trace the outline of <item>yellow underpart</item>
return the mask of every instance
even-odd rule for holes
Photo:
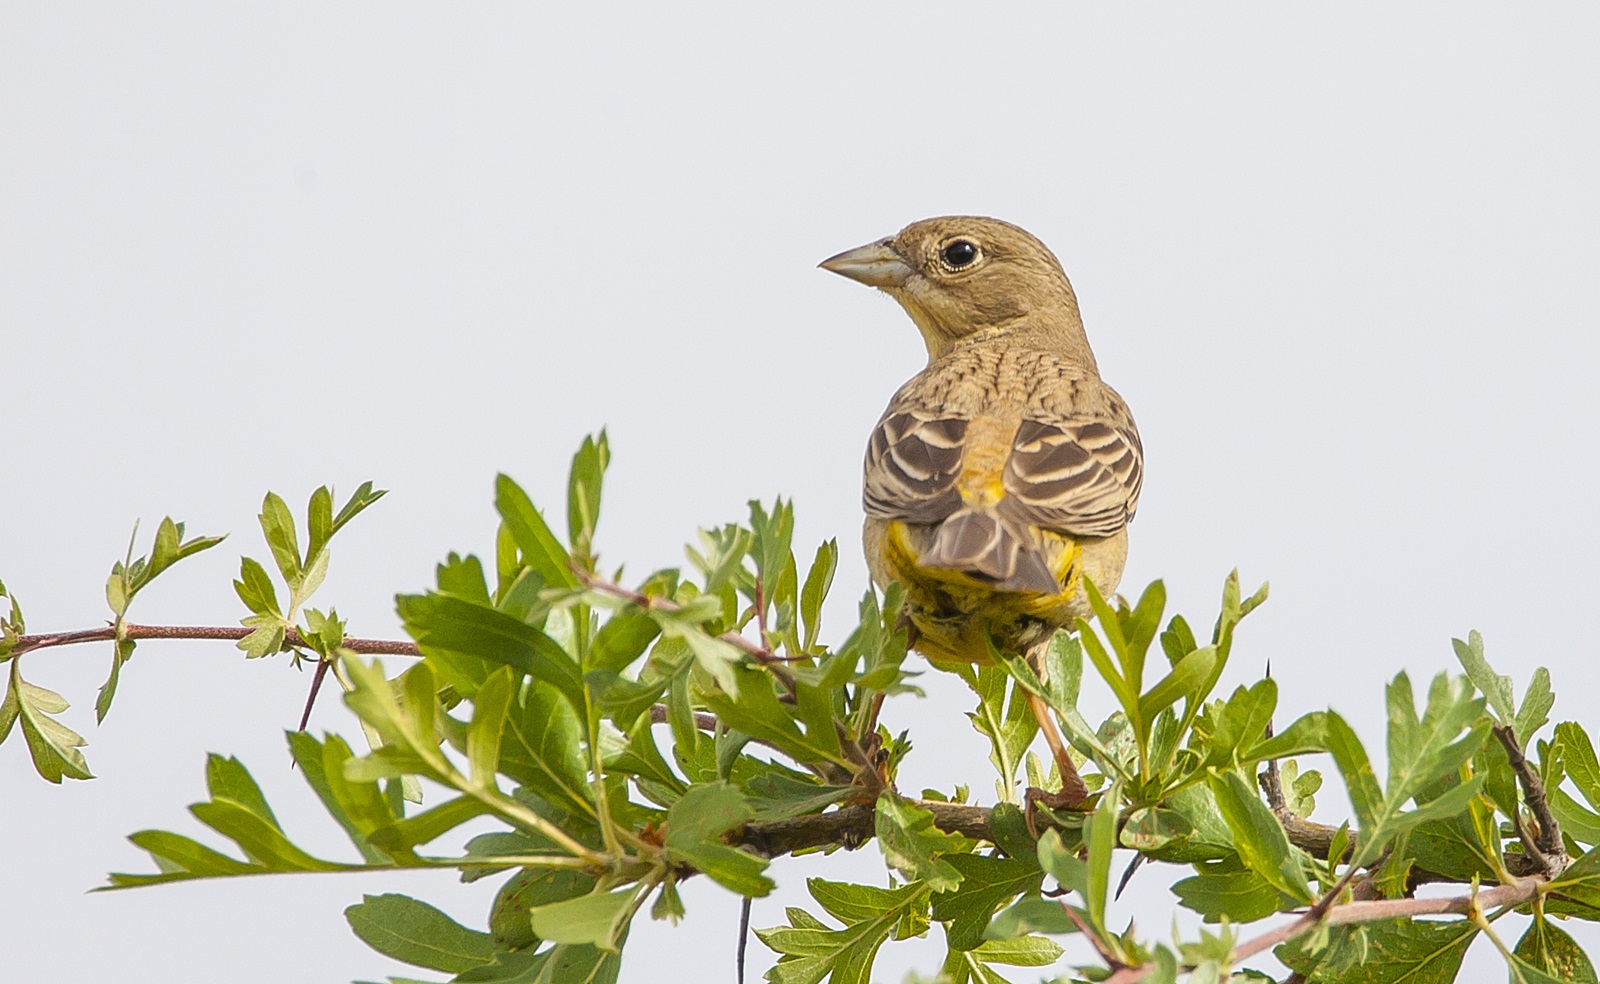
[[[1078,563],[1080,547],[1074,540],[1049,531],[1031,530],[1045,544],[1047,556],[1054,554],[1052,571],[1065,588],[1055,595],[996,590],[992,584],[961,571],[921,566],[906,523],[890,522],[884,540],[885,567],[892,578],[900,582],[907,592],[908,605],[921,635],[916,647],[934,661],[989,662],[988,637],[993,634],[1005,639],[1024,617],[1058,624],[1079,589]],[[931,614],[948,611],[959,613],[953,618],[939,618]]]

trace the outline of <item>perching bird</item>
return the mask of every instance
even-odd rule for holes
[[[1101,379],[1082,324],[1074,292],[1056,257],[1035,236],[993,218],[954,216],[917,221],[893,237],[841,253],[821,263],[823,268],[884,291],[900,303],[923,335],[930,362],[895,393],[869,441],[864,472],[865,550],[873,579],[881,586],[901,582],[917,648],[935,663],[988,662],[990,638],[1002,652],[1027,653],[1091,610],[1081,580],[1086,576],[1109,598],[1120,580],[1142,480],[1142,446],[1132,417],[1122,398]],[[1058,760],[1065,758],[1053,723],[1035,703]]]

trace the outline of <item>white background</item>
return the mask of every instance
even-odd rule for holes
[[[1269,657],[1283,693],[1280,718],[1332,704],[1382,753],[1382,683],[1402,668],[1418,683],[1454,665],[1448,639],[1481,628],[1492,660],[1522,686],[1536,664],[1554,671],[1558,718],[1595,724],[1597,355],[1600,18],[1590,6],[1346,5],[1325,13],[1265,4],[1144,6],[816,5],[785,17],[754,6],[279,5],[4,5],[0,22],[0,576],[22,599],[34,631],[94,626],[105,618],[101,584],[135,520],[172,515],[229,542],[165,576],[133,610],[136,621],[233,624],[242,612],[229,587],[240,552],[265,557],[254,515],[269,487],[300,508],[314,486],[374,480],[394,492],[340,537],[324,593],[359,635],[396,636],[392,594],[423,588],[446,551],[490,549],[492,476],[505,469],[560,516],[567,458],[583,434],[608,425],[615,452],[598,547],[635,575],[676,562],[696,527],[741,518],[748,497],[795,496],[804,557],[823,536],[842,541],[833,641],[866,581],[856,545],[860,449],[887,396],[924,358],[912,325],[889,301],[814,268],[819,259],[935,213],[989,213],[1024,225],[1056,249],[1073,281],[1104,373],[1135,409],[1149,458],[1125,591],[1164,576],[1177,609],[1208,625],[1226,572],[1273,583],[1272,601],[1246,623],[1225,686],[1255,678]],[[203,751],[241,755],[299,841],[331,856],[353,855],[292,770],[283,743],[309,683],[281,657],[248,664],[225,643],[141,645],[104,727],[91,720],[106,647],[48,651],[24,659],[27,678],[67,694],[98,780],[52,787],[35,778],[16,737],[0,750],[0,976],[9,981],[339,981],[406,972],[351,937],[340,911],[364,892],[410,891],[481,927],[490,889],[459,890],[445,875],[273,878],[85,895],[110,871],[152,870],[122,836],[151,826],[200,833],[182,806],[203,797]],[[690,917],[675,931],[642,919],[627,950],[624,981],[731,980],[737,904],[703,881],[686,891]],[[903,787],[968,783],[991,801],[983,741],[960,716],[972,703],[952,679],[927,679],[930,699],[893,701],[884,719],[915,737]],[[811,872],[883,878],[874,850],[846,858],[777,862],[780,896],[757,904],[755,925],[777,924]],[[1175,870],[1145,870],[1120,910],[1164,938]],[[938,967],[939,930],[927,942],[887,946],[876,979]],[[337,700],[323,701],[313,727],[353,730]],[[1345,816],[1342,788],[1329,781],[1320,813]],[[1110,710],[1107,693],[1089,688],[1091,718]],[[1476,974],[1502,974],[1481,945]],[[752,941],[753,977],[771,957]]]

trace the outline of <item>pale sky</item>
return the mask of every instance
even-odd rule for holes
[[[1596,274],[1600,267],[1600,13],[1588,5],[1141,6],[818,3],[782,14],[764,5],[78,4],[0,4],[0,579],[22,598],[33,631],[94,627],[106,618],[102,584],[134,521],[170,515],[231,540],[164,577],[133,609],[135,621],[234,625],[243,612],[230,587],[241,553],[266,556],[254,518],[267,488],[300,507],[317,484],[375,482],[393,493],[339,537],[323,594],[362,636],[397,636],[392,595],[424,588],[445,552],[491,549],[493,475],[502,469],[559,512],[567,460],[583,434],[607,425],[615,449],[598,548],[635,575],[679,561],[696,528],[742,518],[749,497],[795,496],[803,556],[827,536],[843,546],[830,639],[837,644],[867,578],[859,554],[859,467],[866,436],[890,393],[924,361],[915,328],[889,300],[814,268],[818,260],[934,214],[987,213],[1023,225],[1053,247],[1073,280],[1104,376],[1127,397],[1143,433],[1148,469],[1124,590],[1165,577],[1176,609],[1208,625],[1226,572],[1272,582],[1272,600],[1243,627],[1225,686],[1254,679],[1270,657],[1284,717],[1332,705],[1382,754],[1382,684],[1402,668],[1418,683],[1455,664],[1448,639],[1481,629],[1492,661],[1522,686],[1540,663],[1553,671],[1557,720],[1600,721],[1591,625],[1600,579]],[[34,777],[19,739],[0,749],[0,946],[7,981],[342,981],[411,973],[357,941],[340,914],[364,892],[407,891],[481,928],[493,885],[462,890],[446,875],[273,877],[86,895],[108,872],[152,870],[124,835],[153,826],[206,836],[183,807],[202,798],[205,751],[240,756],[299,843],[332,857],[352,854],[289,763],[283,742],[309,682],[282,657],[248,664],[226,643],[141,645],[105,725],[92,724],[107,646],[29,655],[26,678],[64,693],[98,779],[57,788]],[[928,676],[928,700],[896,699],[884,722],[914,736],[901,787],[971,785],[992,802],[985,744],[961,716],[972,703],[956,680]],[[731,981],[737,900],[698,879],[683,926],[636,923],[622,979]],[[853,856],[776,862],[780,894],[756,904],[754,925],[777,925],[811,873],[882,882],[882,860],[871,847]],[[1164,939],[1179,868],[1145,868],[1119,910]],[[944,941],[885,947],[875,980],[936,971]],[[312,726],[355,734],[353,717],[325,699]],[[1318,816],[1347,816],[1341,783],[1329,776]],[[1112,699],[1090,685],[1085,712],[1098,721]],[[771,955],[751,941],[753,981]],[[1502,974],[1480,943],[1479,973]]]

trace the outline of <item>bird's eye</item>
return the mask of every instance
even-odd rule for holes
[[[979,254],[978,246],[970,241],[962,239],[957,239],[944,246],[941,252],[942,258],[951,269],[960,269],[971,265],[977,258]]]

